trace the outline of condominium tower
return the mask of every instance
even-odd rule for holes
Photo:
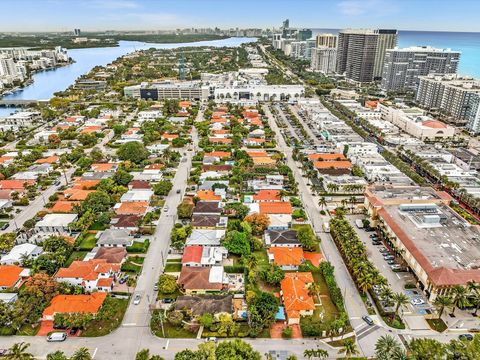
[[[323,34],[318,34],[316,37],[316,48],[321,47],[336,48],[337,46],[337,36],[333,34],[325,34],[321,33]]]
[[[353,81],[362,83],[367,82],[372,82],[377,74],[379,74],[379,69],[383,67],[383,62],[385,51],[388,46],[396,45],[397,37],[397,30],[387,30],[379,29],[375,30],[369,29],[348,29],[339,31],[338,42],[336,68],[336,72],[340,74],[345,74],[346,78]]]
[[[418,86],[420,76],[425,76],[431,74],[436,74],[440,75],[449,74],[456,74],[460,57],[460,52],[449,49],[440,49],[427,46],[417,46],[415,47],[389,49],[386,51],[381,85],[382,89],[389,91],[403,90],[408,89],[416,91]]]

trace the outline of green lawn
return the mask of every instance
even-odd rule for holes
[[[253,256],[256,258],[258,266],[261,267],[265,266],[269,264],[268,259],[267,251],[265,250],[259,250],[261,251],[257,251],[253,252]]]
[[[93,249],[96,245],[96,241],[95,234],[91,233],[86,233],[80,236],[82,236],[82,237],[78,245],[78,250],[83,251],[89,251]]]
[[[90,227],[89,230],[93,230],[102,231],[106,229],[107,227],[106,225],[98,222],[94,222]]]
[[[112,331],[116,329],[121,323],[128,305],[129,299],[119,299],[107,297],[103,305],[99,315],[99,319],[91,321],[83,331],[82,330],[81,336],[88,337],[92,337],[103,336],[108,334]]]
[[[16,335],[21,336],[35,336],[39,330],[40,328],[40,324],[38,324],[34,327],[32,329],[32,326],[30,325],[25,324],[20,328],[16,334]]]
[[[167,259],[167,263],[179,263],[183,260],[180,258],[176,259]]]
[[[79,260],[83,260],[88,251],[74,251],[67,260],[65,266],[66,267],[70,266],[70,264],[74,261]]]
[[[143,264],[145,260],[145,257],[139,256],[129,256],[126,260],[137,264]]]
[[[432,329],[438,332],[442,332],[446,330],[448,328],[444,321],[441,319],[426,319],[427,322]]]
[[[165,267],[164,272],[180,272],[182,267],[182,264],[180,263],[167,263]]]
[[[149,246],[149,242],[148,239],[144,242],[134,241],[132,245],[126,248],[128,253],[146,253],[146,250],[147,252]]]
[[[140,272],[142,267],[139,265],[134,264],[131,262],[127,260],[126,262],[122,264],[121,269],[123,272],[135,273],[135,274]]]

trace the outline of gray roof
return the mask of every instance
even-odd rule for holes
[[[300,243],[297,237],[297,231],[290,229],[288,230],[270,230],[265,233],[265,241],[267,245],[273,245],[271,246],[280,245],[299,245]]]
[[[220,246],[220,241],[225,234],[226,230],[211,230],[197,229],[193,229],[192,233],[186,241],[186,246],[193,245],[197,245],[208,246],[206,245],[215,246]]]
[[[207,313],[212,314],[228,313],[231,314],[233,313],[233,299],[232,295],[198,295],[196,296],[181,296],[177,297],[175,304],[175,310],[190,309],[192,310],[192,316],[200,316]]]
[[[129,235],[129,231],[121,229],[107,229],[101,233],[97,241],[97,245],[129,245],[133,242],[133,238]]]
[[[227,187],[229,186],[229,182],[226,180],[206,180],[199,186],[199,190],[212,190],[212,186],[215,184],[223,184],[227,186]]]

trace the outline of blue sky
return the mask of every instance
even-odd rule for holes
[[[332,28],[359,27],[384,27],[408,30],[471,31],[480,32],[480,23],[477,18],[480,11],[480,1],[475,0],[290,0],[0,0],[0,31],[68,31],[76,27],[86,30],[138,30],[171,29],[187,27],[266,27],[279,26],[284,18],[289,18],[292,27]]]

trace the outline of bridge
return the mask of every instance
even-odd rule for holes
[[[46,104],[50,101],[48,100],[31,100],[17,99],[14,99],[10,100],[0,100],[0,107],[17,107],[34,105],[41,104]]]

